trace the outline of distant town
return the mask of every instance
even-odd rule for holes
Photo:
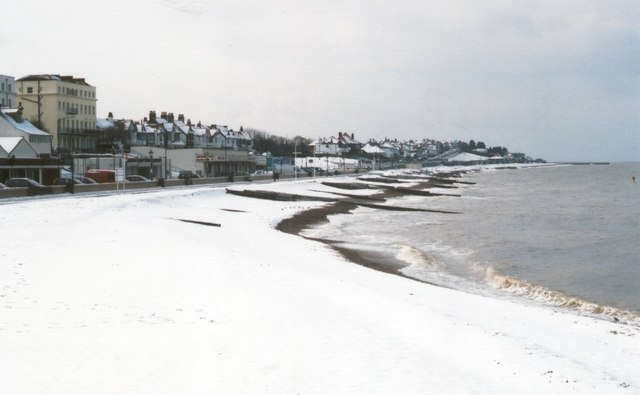
[[[123,119],[110,112],[99,118],[96,109],[97,89],[83,78],[53,74],[37,74],[17,78],[0,74],[0,182],[13,178],[28,178],[44,185],[51,185],[60,178],[83,176],[89,171],[106,170],[120,176],[156,180],[168,180],[189,174],[200,178],[229,177],[248,174],[292,173],[324,164],[318,168],[327,171],[413,167],[491,163],[545,162],[522,153],[509,152],[506,147],[488,146],[482,141],[437,141],[429,138],[405,141],[398,138],[361,141],[353,131],[337,131],[332,135],[314,140],[300,136],[286,138],[258,129],[239,126],[235,129],[225,124],[215,124],[192,120],[185,114],[152,110],[136,119]]]

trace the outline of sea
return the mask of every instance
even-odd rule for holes
[[[352,249],[369,258],[400,267],[404,275],[429,283],[493,297],[509,298],[561,308],[576,310],[580,313],[640,325],[640,162],[586,165],[549,165],[530,167],[485,168],[463,174],[457,189],[446,189],[438,191],[452,196],[429,197],[408,195],[388,200],[385,204],[407,207],[449,211],[456,213],[404,212],[359,208],[349,214],[331,215],[327,224],[319,225],[305,231],[304,235],[332,240],[344,248]]]

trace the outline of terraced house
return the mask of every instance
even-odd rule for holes
[[[149,116],[140,121],[126,119],[116,120],[111,112],[106,119],[98,118],[98,129],[101,136],[101,146],[108,152],[122,153],[135,162],[131,162],[128,166],[135,163],[136,169],[149,168],[148,171],[136,170],[140,174],[154,174],[169,178],[171,171],[190,171],[204,177],[217,177],[228,176],[238,171],[254,171],[256,167],[256,159],[252,147],[253,139],[241,126],[239,130],[234,130],[225,125],[205,125],[200,122],[194,124],[180,113],[176,118],[173,113],[150,111]]]

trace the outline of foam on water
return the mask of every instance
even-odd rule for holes
[[[395,243],[391,246],[397,250],[396,259],[400,260],[409,264],[410,265],[419,265],[437,268],[440,264],[434,256],[425,254],[424,252],[412,246],[404,244]]]
[[[547,305],[556,306],[575,310],[602,318],[605,318],[633,325],[640,326],[640,316],[632,312],[583,300],[548,288],[509,276],[503,275],[496,272],[493,268],[489,267],[486,271],[486,280],[488,284],[497,289],[517,296],[535,300]]]

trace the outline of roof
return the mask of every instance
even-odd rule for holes
[[[179,121],[175,121],[174,124],[181,132],[186,134],[189,132],[190,126],[183,122],[184,121],[177,120]]]
[[[343,141],[347,144],[362,144],[354,138],[353,138],[348,134],[343,132],[341,137]]]
[[[218,126],[212,134],[218,134],[222,135],[225,139],[246,140],[251,140],[250,136],[247,132],[241,131],[236,131],[229,129],[225,126]]]
[[[325,138],[320,138],[308,145],[313,146],[320,144],[339,144],[339,140],[336,138],[332,136],[333,137]]]
[[[63,76],[56,74],[35,74],[31,75],[28,75],[15,81],[56,81],[67,82],[81,85],[92,86],[86,82],[84,78],[76,78],[72,76]]]
[[[450,161],[457,162],[470,162],[483,161],[487,161],[489,158],[471,153],[463,152],[447,159]]]
[[[8,153],[12,152],[16,147],[23,139],[22,137],[0,137],[0,147],[1,147]]]
[[[61,81],[61,80],[59,75],[49,74],[35,74],[33,75],[28,75],[24,77],[18,79],[15,81],[35,81],[52,80]]]
[[[13,116],[20,110],[16,109],[2,108],[0,112],[0,117],[5,121],[12,127],[26,133],[33,135],[38,135],[51,136],[48,132],[42,131],[25,119],[22,120],[22,122],[17,122]]]
[[[115,126],[113,122],[112,122],[107,119],[98,118],[97,120],[96,118],[96,128],[99,129],[107,129],[112,128]]]
[[[369,153],[381,153],[384,151],[378,146],[367,143],[362,149],[364,152]]]
[[[201,136],[206,135],[206,133],[207,129],[205,128],[192,127],[191,130],[195,135]]]

